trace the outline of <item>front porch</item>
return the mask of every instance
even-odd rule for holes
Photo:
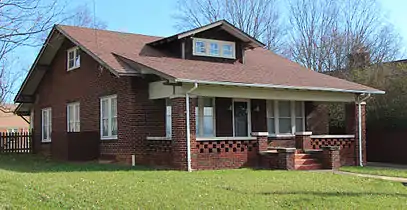
[[[221,87],[209,85],[194,88],[190,86],[167,86],[163,84],[150,84],[150,100],[166,99],[166,136],[159,137],[153,136],[146,137],[150,151],[157,151],[150,154],[154,159],[161,160],[161,156],[165,153],[165,161],[153,161],[153,164],[165,165],[184,170],[219,169],[249,167],[292,170],[299,169],[337,168],[341,165],[355,165],[359,163],[358,142],[358,120],[356,99],[355,94],[345,93],[315,91],[281,90],[260,88],[234,87]],[[328,116],[327,110],[320,105],[327,102],[342,102],[346,107],[346,128],[348,132],[341,135],[329,135]],[[362,131],[362,152],[365,152],[365,137]],[[173,90],[164,93],[167,87]],[[157,86],[165,89],[159,92]],[[159,148],[166,148],[163,153]],[[364,114],[362,114],[362,123],[364,120]],[[364,123],[361,130],[364,131]]]

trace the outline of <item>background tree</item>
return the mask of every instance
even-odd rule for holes
[[[368,63],[379,63],[392,60],[400,54],[400,37],[391,24],[385,21],[380,5],[374,0],[361,0],[357,1],[349,0],[289,0],[289,31],[287,48],[285,52],[286,56],[308,68],[312,69],[319,72],[343,69],[349,67],[349,55],[362,50],[368,53]]]
[[[68,17],[63,20],[62,23],[68,25],[84,27],[100,29],[106,29],[107,27],[107,23],[103,20],[95,16],[95,11],[91,11],[90,7],[86,4],[82,4],[77,6],[70,11],[68,13]]]
[[[250,35],[266,44],[268,49],[279,52],[282,48],[284,32],[281,21],[278,4],[276,0],[178,0],[178,6],[179,10],[175,17],[178,21],[177,27],[183,30],[197,27],[223,19],[228,21]]]
[[[107,24],[103,21],[95,17],[94,13],[85,5],[80,5],[69,10],[65,1],[58,0],[1,0],[0,3],[0,105],[10,100],[16,92],[19,84],[27,71],[15,69],[15,65],[18,60],[18,53],[23,49],[34,48],[38,49],[44,42],[51,28],[56,24],[61,23],[70,25],[97,28],[106,28]]]
[[[38,45],[38,38],[44,31],[48,31],[53,25],[61,13],[63,8],[57,5],[56,1],[26,0],[2,0],[0,3],[0,104],[12,93],[12,90],[19,74],[17,74],[15,69],[9,69],[10,65],[13,61],[10,56],[13,50],[22,46],[34,46]]]

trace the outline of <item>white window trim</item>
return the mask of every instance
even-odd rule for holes
[[[234,111],[235,109],[234,102],[247,102],[248,116],[247,114],[248,120],[248,137],[251,137],[251,132],[252,128],[251,123],[251,100],[249,99],[233,99],[232,102],[232,119],[233,133],[233,137],[236,137],[235,132],[235,122]]]
[[[193,52],[192,50],[193,55],[198,56],[202,56],[215,57],[232,59],[236,59],[236,43],[234,42],[218,40],[207,39],[199,38],[193,38]],[[232,47],[232,56],[224,56],[223,53],[223,45],[225,45],[226,44],[231,45]],[[210,45],[211,43],[215,43],[218,44],[219,55],[211,54],[210,53]],[[205,53],[196,52],[196,42],[204,42],[205,46]]]
[[[80,132],[80,108],[80,102],[75,102],[67,104],[67,118],[66,116],[67,122],[67,132]],[[73,107],[74,114],[72,115],[74,116],[73,123],[75,125],[77,123],[79,123],[79,130],[75,130],[76,127],[74,126],[74,130],[72,131],[70,131],[70,124],[69,107]],[[79,119],[76,119],[76,115],[77,116],[79,117]],[[76,114],[76,112],[79,112],[79,114],[77,115]]]
[[[198,99],[197,97],[197,102],[199,115],[196,113],[195,112],[196,120],[197,121],[199,121],[199,129],[200,133],[196,133],[196,137],[205,137],[203,136],[204,130],[204,116],[204,98],[206,97],[199,97]],[[216,111],[215,102],[215,98],[211,97],[207,97],[205,98],[210,98],[212,99],[213,117],[213,136],[204,136],[207,137],[215,137],[216,135]],[[202,116],[203,117],[198,118],[198,116]]]
[[[80,59],[79,47],[73,47],[67,50],[67,71],[70,71],[76,69],[80,67],[80,61],[81,57]],[[74,63],[73,67],[69,67],[69,55],[72,51],[74,54]],[[76,64],[75,59],[78,53],[79,53],[79,64],[77,67]]]
[[[117,139],[117,135],[113,135],[111,134],[112,132],[111,126],[110,126],[112,122],[111,121],[112,117],[111,108],[111,102],[113,98],[116,98],[116,110],[118,105],[117,100],[117,95],[108,95],[110,96],[105,96],[100,98],[100,136],[101,140],[115,140]],[[102,108],[102,103],[106,98],[108,101],[108,134],[107,136],[103,136],[103,123],[102,115],[103,117]],[[118,131],[118,121],[117,123],[117,133]],[[118,113],[118,110],[117,111]]]
[[[42,142],[51,142],[52,125],[52,108],[45,108],[41,110],[41,138]],[[43,131],[44,123],[44,112],[48,112],[48,116],[47,114],[48,119],[48,123],[49,129],[48,138],[46,139],[44,139],[44,129]]]
[[[279,117],[278,100],[267,100],[266,111],[267,109],[267,119],[271,118],[269,112],[269,103],[275,103],[273,104],[274,114],[274,119],[275,133],[269,133],[270,138],[271,137],[289,137],[293,136],[296,132],[296,122],[295,103],[297,101],[290,101],[290,111],[292,132],[290,133],[280,133],[279,128]],[[303,101],[299,101],[301,102],[302,110],[302,125],[305,131],[305,106]]]

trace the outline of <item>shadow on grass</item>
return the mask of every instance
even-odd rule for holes
[[[249,195],[254,195],[252,194],[259,195],[309,195],[325,197],[359,197],[371,195],[376,196],[394,196],[403,197],[407,198],[407,194],[401,193],[392,193],[370,192],[329,192],[307,191],[286,191],[288,192],[280,191],[258,192],[249,192],[231,188],[232,187],[219,187],[219,188],[237,193]]]
[[[0,157],[0,169],[5,170],[18,172],[33,173],[56,172],[86,172],[98,171],[102,172],[113,171],[154,171],[159,169],[142,166],[137,166],[133,167],[124,165],[112,164],[100,164],[96,162],[68,162],[52,160],[47,158],[42,157],[38,155],[20,154],[2,154]]]

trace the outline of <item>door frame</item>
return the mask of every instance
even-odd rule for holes
[[[235,102],[245,102],[247,103],[247,107],[248,113],[247,112],[248,130],[248,136],[246,137],[251,137],[251,104],[251,100],[249,99],[233,98],[232,101],[232,121],[233,133],[233,137],[236,137],[235,130],[235,115],[234,110],[235,112]]]

